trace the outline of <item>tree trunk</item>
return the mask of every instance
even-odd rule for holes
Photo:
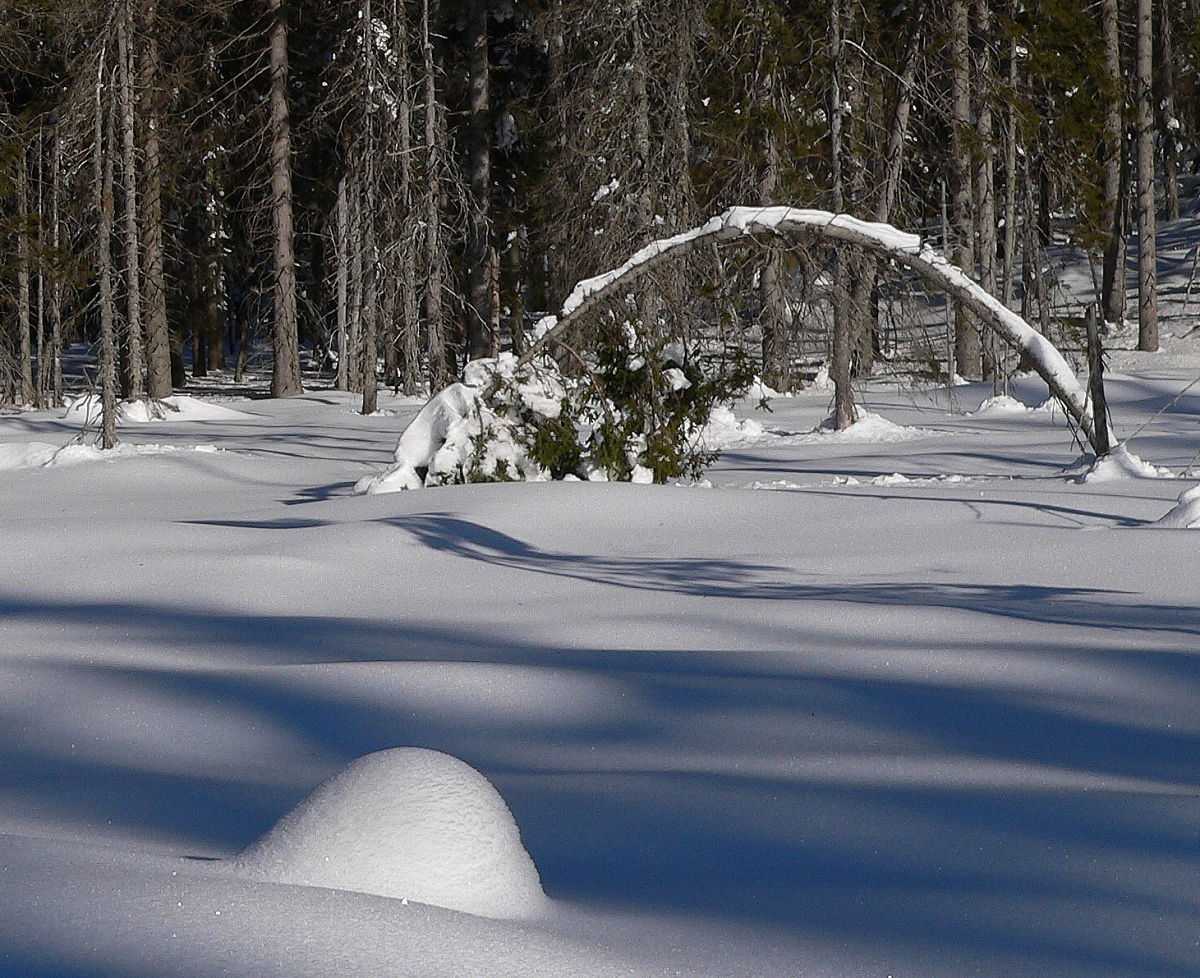
[[[851,381],[852,312],[845,263],[836,244],[832,250],[833,312],[833,336],[830,374],[835,386],[834,421],[838,430],[849,427],[855,421],[855,409]],[[831,69],[829,110],[831,155],[831,187],[834,213],[843,212],[845,205],[843,179],[843,83],[842,0],[831,0],[829,16],[829,44]]]
[[[763,378],[766,385],[780,392],[788,392],[791,388],[789,337],[788,325],[785,314],[785,301],[781,279],[783,260],[783,245],[772,240],[766,244],[766,261],[761,271],[760,278]],[[770,132],[767,137],[765,166],[760,182],[760,204],[765,207],[773,205],[780,165],[778,148],[774,132]]]
[[[1137,0],[1137,51],[1135,81],[1136,91],[1137,175],[1139,330],[1138,350],[1152,352],[1158,350],[1157,271],[1155,181],[1152,44],[1153,40],[1153,0]]]
[[[899,192],[913,91],[924,22],[924,0],[914,0],[909,15],[909,27],[905,50],[897,80],[896,100],[884,154],[884,170],[874,209],[874,221],[890,223]]]
[[[373,102],[376,79],[374,60],[374,24],[371,0],[363,0],[363,16],[364,26],[363,49],[365,93],[365,114],[363,122],[365,149],[361,163],[362,169],[360,228],[362,291],[361,343],[359,355],[360,373],[360,388],[362,392],[361,413],[368,416],[377,410],[377,375],[378,285],[375,227],[376,221],[376,179],[378,171],[377,156],[380,150],[375,109]]]
[[[431,392],[447,386],[451,379],[446,346],[442,295],[444,258],[441,224],[442,145],[443,133],[440,104],[438,99],[437,72],[431,22],[438,13],[437,0],[422,0],[422,42],[425,97],[424,134],[425,180],[424,206],[425,218],[425,277],[424,302]]]
[[[62,294],[61,273],[56,266],[51,284],[49,310],[51,336],[50,341],[50,360],[52,395],[52,407],[61,407],[63,397],[62,348]],[[56,122],[53,133],[51,200],[51,241],[54,254],[58,254],[61,246],[62,144]]]
[[[467,209],[467,225],[465,255],[467,294],[464,312],[466,317],[465,330],[468,359],[476,359],[495,356],[498,352],[497,327],[492,318],[491,285],[493,276],[489,238],[491,165],[489,111],[488,7],[486,0],[467,0],[465,13],[469,67],[468,87],[467,178],[470,203]]]
[[[102,420],[101,447],[106,451],[116,444],[117,379],[116,374],[115,313],[112,276],[111,243],[114,219],[113,182],[113,142],[115,138],[115,115],[110,104],[106,122],[102,98],[104,87],[105,64],[102,50],[95,92],[95,137],[93,149],[94,202],[97,214],[97,273],[99,284],[100,344],[99,364]]]
[[[420,387],[420,324],[416,260],[414,208],[415,199],[412,160],[412,104],[410,100],[411,77],[406,5],[398,0],[393,0],[393,31],[396,55],[396,86],[398,94],[396,129],[399,157],[399,179],[398,200],[400,215],[396,225],[402,230],[397,244],[399,269],[398,282],[401,315],[399,344],[403,375],[402,388],[406,395],[414,395]]]
[[[19,337],[20,403],[24,405],[33,405],[35,401],[31,336],[31,252],[29,227],[31,220],[29,205],[28,153],[23,146],[17,158],[17,179],[16,183],[18,228],[17,233],[18,260],[17,265],[17,323]]]
[[[336,374],[336,389],[343,391],[348,391],[348,289],[349,281],[348,256],[350,245],[346,178],[343,174],[338,185],[336,211],[335,253],[336,257],[336,338],[338,354]]]
[[[1174,62],[1173,30],[1171,6],[1166,0],[1160,0],[1159,7],[1159,96],[1156,101],[1160,111],[1164,178],[1165,219],[1172,222],[1180,217],[1180,203],[1178,177],[1180,146],[1179,141],[1180,123],[1176,115],[1176,68]]]
[[[1016,242],[1018,170],[1017,164],[1018,152],[1018,111],[1011,101],[1006,109],[1004,179],[1005,183],[1004,202],[1003,266],[1002,302],[1010,308],[1015,294],[1014,283],[1014,270]],[[1017,42],[1015,38],[1009,41],[1007,82],[1010,91],[1016,91],[1018,76],[1018,61]]]
[[[288,76],[287,18],[283,0],[267,0],[271,21],[269,31],[269,70],[271,207],[274,242],[272,267],[273,305],[273,339],[274,351],[271,393],[273,397],[289,397],[302,393],[298,333],[293,216],[290,121],[287,92]]]
[[[951,113],[950,180],[950,218],[954,236],[952,253],[954,262],[971,276],[975,273],[974,226],[971,203],[972,197],[970,67],[970,20],[967,0],[950,0]],[[980,336],[974,319],[965,309],[959,308],[956,313],[955,336],[955,356],[958,370],[964,377],[978,377],[981,372]]]
[[[990,0],[975,0],[975,15],[977,31],[982,40],[976,60],[977,96],[976,128],[978,147],[975,157],[974,175],[976,224],[978,231],[978,255],[981,287],[994,296],[997,291],[996,258],[996,233],[993,117],[990,88],[993,70],[991,55],[991,17]],[[989,331],[987,336],[986,353],[983,359],[983,379],[993,379],[995,393],[1000,393],[1000,372],[997,368],[1000,352],[997,336]]]
[[[141,23],[140,93],[143,124],[143,180],[141,229],[143,237],[143,290],[146,345],[147,393],[151,398],[160,399],[171,395],[173,388],[173,373],[170,336],[167,316],[161,196],[162,176],[159,134],[160,110],[157,0],[142,0],[140,5]]]
[[[135,146],[135,116],[133,92],[133,54],[130,38],[132,31],[132,12],[129,0],[125,0],[117,17],[118,53],[122,140],[122,170],[124,197],[125,265],[127,302],[126,315],[126,338],[128,354],[128,392],[130,398],[139,399],[145,394],[141,312],[142,291],[140,278],[137,177]]]
[[[1108,88],[1105,111],[1103,208],[1101,230],[1106,236],[1102,280],[1101,301],[1104,320],[1115,325],[1123,324],[1125,314],[1126,255],[1128,191],[1124,118],[1124,82],[1121,68],[1119,11],[1118,0],[1101,0],[1101,26],[1105,49],[1105,77]]]

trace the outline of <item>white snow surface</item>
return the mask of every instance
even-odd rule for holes
[[[1157,525],[1168,528],[1183,528],[1200,529],[1200,486],[1196,486],[1181,493],[1177,505],[1157,521]]]
[[[918,392],[864,381],[857,394],[865,412],[920,437],[856,440],[819,430],[831,409],[827,390],[738,404],[726,424],[739,434],[705,474],[704,488],[583,482],[460,486],[386,495],[354,494],[354,483],[386,468],[417,405],[382,392],[377,416],[357,416],[353,395],[320,389],[290,400],[221,400],[242,416],[124,425],[116,455],[93,449],[94,429],[52,410],[0,415],[0,481],[0,976],[150,976],[492,978],[496,976],[820,976],[824,978],[1173,978],[1200,973],[1200,604],[1193,566],[1198,505],[1193,477],[1077,481],[1077,446],[1061,412],[980,413],[991,384]],[[545,911],[503,918],[365,891],[400,859],[380,836],[411,837],[416,817],[390,818],[410,777],[335,778],[396,747],[457,757],[494,787],[513,818],[466,817],[498,799],[459,767],[465,805],[438,791],[418,808],[443,832],[443,856],[504,824],[528,853],[476,878],[509,882],[498,909],[511,911],[518,864],[545,890]],[[1200,448],[1200,355],[1180,304],[1164,304],[1164,354],[1113,350],[1108,392],[1116,432],[1155,470],[1188,472]],[[255,877],[243,852],[256,843],[299,863],[350,852],[354,890]],[[301,826],[306,797],[337,801],[285,841],[271,826]],[[1047,400],[1044,382],[1019,377],[1011,396],[1029,406]],[[98,455],[92,464],[39,464],[66,446]],[[445,887],[453,873],[410,868],[414,883]],[[1185,284],[1191,262],[1160,278],[1168,296]],[[314,826],[350,826],[335,847]]]
[[[362,756],[315,791],[237,859],[238,868],[252,878],[274,882],[327,887],[405,899],[492,918],[520,918],[542,916],[550,909],[532,860],[520,841],[519,830],[506,804],[487,778],[459,759],[437,751],[420,748],[394,748]]]

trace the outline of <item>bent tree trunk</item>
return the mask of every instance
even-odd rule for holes
[[[711,238],[730,240],[756,235],[807,234],[851,244],[909,267],[963,305],[1028,359],[1098,453],[1103,442],[1096,424],[1107,426],[1106,419],[1095,420],[1090,400],[1064,357],[1044,336],[934,249],[922,245],[918,235],[904,233],[888,224],[865,222],[844,214],[782,207],[733,207],[699,227],[646,245],[618,268],[578,283],[557,314],[545,317],[535,326],[536,341],[517,362],[527,364],[584,314],[627,287],[630,281],[694,247],[698,241]],[[1106,430],[1111,443],[1117,440]]]

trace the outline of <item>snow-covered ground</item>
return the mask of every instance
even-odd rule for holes
[[[876,385],[860,392],[865,418],[848,435],[816,430],[830,410],[828,391],[741,405],[716,436],[728,447],[699,487],[569,483],[471,486],[363,496],[354,483],[385,468],[417,401],[382,396],[380,415],[359,417],[350,396],[322,390],[288,401],[177,398],[161,418],[129,411],[112,454],[75,444],[86,409],[0,416],[0,974],[48,976],[778,976],[1180,978],[1200,973],[1200,533],[1154,525],[1200,477],[1200,383],[1173,401],[1200,373],[1200,333],[1176,306],[1160,355],[1113,353],[1109,392],[1117,432],[1159,478],[1135,478],[1129,465],[1088,480],[1062,413],[1044,407],[1045,385],[1023,378],[999,401],[982,384],[923,393]],[[401,767],[362,761],[242,858],[236,859],[319,785],[365,754],[402,746],[451,754],[433,783]],[[466,875],[404,900],[416,871],[410,853],[443,855]],[[471,846],[496,834],[508,853],[490,870]],[[323,875],[320,864],[349,851],[349,876]],[[343,879],[353,890],[303,884]]]

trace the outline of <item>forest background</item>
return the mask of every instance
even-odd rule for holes
[[[108,398],[163,398],[193,375],[269,364],[273,396],[299,394],[307,372],[363,394],[362,411],[373,412],[380,382],[412,394],[444,387],[469,360],[527,348],[530,324],[563,301],[575,281],[620,264],[638,246],[686,229],[729,206],[784,204],[843,212],[921,233],[1046,333],[1051,326],[1049,249],[1066,244],[1088,251],[1106,323],[1137,317],[1139,349],[1156,350],[1155,222],[1179,217],[1179,183],[1200,164],[1200,0],[628,0],[599,4],[577,0],[25,0],[0,6],[0,383],[4,405],[47,406],[63,402],[63,352],[79,340],[91,343],[90,375]],[[785,392],[804,382],[804,338],[814,336],[835,380],[870,375],[880,354],[880,261],[849,249],[769,240],[734,253],[715,246],[644,280],[624,311],[669,336],[733,339],[760,358],[764,383]],[[963,310],[955,315],[952,349],[908,352],[934,377],[997,378],[1015,368]],[[1137,309],[1126,309],[1126,285],[1136,267]]]

